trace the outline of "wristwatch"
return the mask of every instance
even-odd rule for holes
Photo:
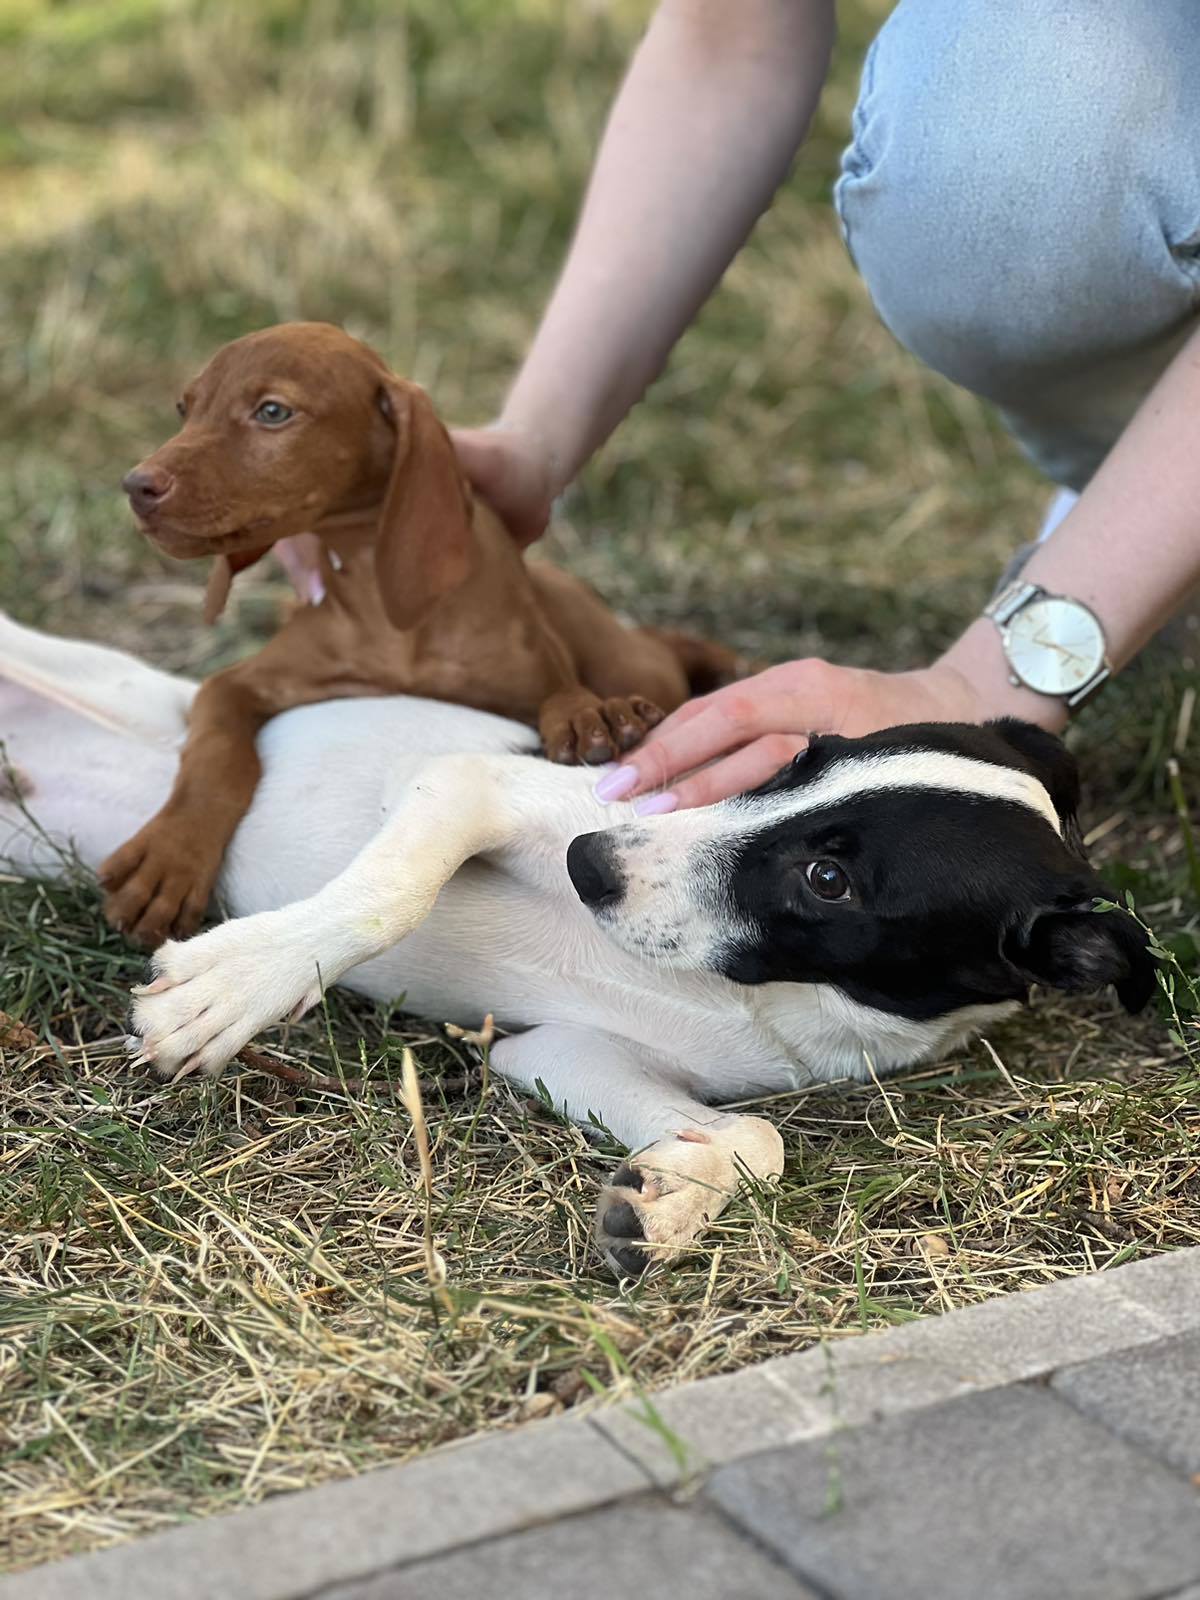
[[[1087,606],[1071,598],[1049,594],[1036,583],[1016,581],[1001,590],[982,613],[996,622],[1014,686],[1023,685],[1038,693],[1064,699],[1068,707],[1078,708],[1100,688],[1113,671],[1106,655],[1106,641],[1101,622]]]

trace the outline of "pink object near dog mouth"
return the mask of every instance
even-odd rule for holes
[[[274,546],[274,554],[284,569],[301,599],[311,605],[319,605],[325,597],[326,591],[320,568],[310,564],[296,547],[296,540],[284,539]],[[303,539],[305,535],[298,535],[296,539]]]

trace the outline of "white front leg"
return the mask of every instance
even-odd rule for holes
[[[444,885],[469,857],[503,847],[531,823],[530,771],[540,768],[528,758],[460,755],[434,758],[407,787],[379,833],[342,873],[310,898],[280,909],[232,921],[187,941],[165,943],[153,957],[154,981],[135,989],[131,1023],[139,1040],[130,1046],[166,1077],[194,1069],[215,1075],[256,1034],[280,1020],[300,1014],[346,972],[390,948],[425,921]]]
[[[624,1039],[606,1033],[560,1025],[545,1025],[500,1041],[490,1056],[497,1072],[534,1092],[543,1084],[557,1110],[582,1125],[602,1127],[634,1152],[599,1194],[594,1233],[606,1260],[618,1275],[639,1275],[651,1262],[668,1260],[682,1252],[725,1207],[745,1173],[760,1181],[778,1176],[783,1170],[783,1144],[777,1129],[763,1119],[716,1111],[696,1100],[683,1085],[683,1068]]]

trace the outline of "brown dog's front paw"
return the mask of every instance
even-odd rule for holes
[[[663,720],[664,712],[653,703],[639,696],[632,696],[628,698],[610,698],[603,703],[603,713],[616,747],[616,753],[624,753],[638,744],[653,727]]]
[[[556,719],[551,730],[543,729],[543,741],[548,759],[561,764],[604,765],[637,745],[665,714],[651,702],[639,696],[591,700],[575,708],[560,721]]]
[[[194,840],[155,819],[103,863],[98,876],[105,891],[104,915],[111,926],[142,946],[155,948],[169,937],[187,937],[200,926],[215,883],[217,866],[206,863]]]

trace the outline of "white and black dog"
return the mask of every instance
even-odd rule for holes
[[[607,1128],[635,1152],[600,1197],[596,1235],[611,1264],[631,1273],[684,1247],[724,1205],[743,1172],[762,1179],[780,1173],[783,1144],[768,1121],[708,1107],[827,1079],[884,1072],[939,1055],[1023,1002],[1033,982],[1074,992],[1111,984],[1131,1011],[1153,991],[1153,964],[1142,929],[1126,913],[1091,910],[1103,887],[1084,861],[1074,825],[1078,791],[1073,762],[1059,741],[1023,723],[900,727],[859,740],[824,737],[762,789],[710,808],[639,821],[628,806],[600,807],[590,792],[595,775],[538,759],[530,730],[480,712],[407,698],[330,701],[270,721],[260,737],[264,778],[227,855],[218,896],[233,920],[156,952],[153,982],[134,990],[135,1049],[162,1073],[217,1072],[259,1031],[314,1004],[335,981],[431,1018],[476,1026],[489,1010],[506,1033],[491,1052],[495,1070],[528,1090],[541,1084],[568,1117]],[[25,874],[59,871],[62,859],[46,840],[67,841],[91,867],[157,810],[170,787],[194,686],[110,649],[40,635],[0,615],[0,732],[10,764],[7,799],[0,779],[0,856]]]

